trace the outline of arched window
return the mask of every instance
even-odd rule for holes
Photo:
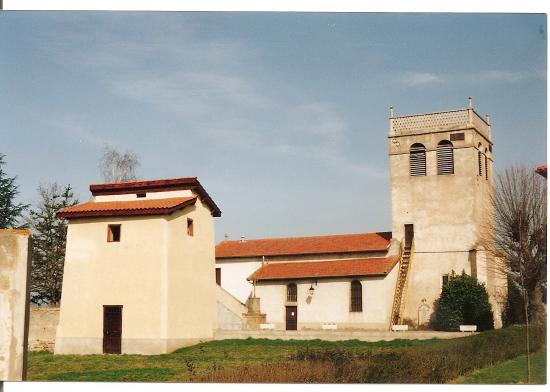
[[[287,285],[287,302],[297,302],[297,285],[293,283]]]
[[[478,175],[481,176],[482,176],[482,151],[481,153],[482,147],[480,142],[478,145]]]
[[[488,180],[489,178],[489,169],[487,163],[488,159],[487,161],[487,149],[485,149],[485,179]]]
[[[441,175],[454,174],[454,164],[453,149],[453,145],[449,140],[443,140],[438,143],[437,148],[437,164],[438,174]]]
[[[419,143],[414,143],[410,148],[410,176],[426,176],[426,150],[424,145]]]
[[[360,282],[358,281],[352,281],[351,283],[350,298],[350,311],[353,312],[362,312],[362,286]]]

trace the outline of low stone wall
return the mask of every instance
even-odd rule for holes
[[[246,339],[250,338],[259,339],[303,340],[313,340],[317,339],[329,341],[333,341],[356,340],[372,342],[381,341],[388,341],[396,339],[415,339],[422,340],[435,338],[440,339],[449,339],[477,334],[473,332],[451,332],[429,331],[405,331],[401,332],[363,331],[336,331],[332,330],[322,331],[303,331],[305,330],[295,331],[265,330],[255,331],[240,331],[218,330],[215,333],[214,340],[237,339]]]
[[[35,351],[45,350],[53,352],[55,343],[56,331],[59,320],[59,308],[47,307],[31,307],[30,312],[29,339],[28,338],[29,350]]]
[[[247,310],[246,306],[239,301],[228,292],[220,286],[216,285],[217,314],[215,328],[225,330],[239,330],[243,329],[243,315]]]

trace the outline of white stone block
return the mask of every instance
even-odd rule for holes
[[[333,323],[324,323],[326,324],[322,324],[321,328],[324,330],[336,330],[337,328],[337,324]]]
[[[408,331],[408,325],[392,325],[391,329],[395,332],[396,331]]]
[[[477,331],[477,325],[460,325],[460,327],[459,327],[461,332],[473,332]]]
[[[267,324],[260,324],[260,329],[263,330],[273,330],[275,327],[275,325],[270,323],[265,323]]]

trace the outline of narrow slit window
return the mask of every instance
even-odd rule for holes
[[[194,226],[193,219],[189,218],[187,220],[187,233],[189,236],[193,236],[194,234]]]
[[[410,176],[426,176],[426,151],[425,146],[419,143],[414,143],[410,148]]]
[[[110,242],[120,242],[121,234],[121,227],[120,223],[115,225],[108,225],[108,232],[107,241]]]
[[[358,281],[352,281],[351,284],[351,290],[350,297],[351,295],[350,311],[353,312],[362,312],[362,286],[360,282]]]
[[[454,174],[454,166],[453,145],[449,140],[443,140],[438,143],[437,148],[437,163],[438,175],[443,175]]]
[[[136,194],[137,198],[144,198],[146,197],[146,193],[138,193]]]

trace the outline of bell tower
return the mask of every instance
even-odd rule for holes
[[[392,226],[393,238],[413,245],[413,249],[401,319],[408,318],[415,323],[423,323],[418,318],[418,310],[421,305],[433,307],[433,303],[440,295],[442,283],[452,271],[458,274],[463,271],[486,283],[489,290],[494,284],[494,278],[489,271],[485,255],[479,244],[479,236],[485,221],[493,215],[488,210],[492,184],[493,147],[489,117],[482,118],[473,108],[472,99],[468,97],[468,106],[463,109],[399,116],[390,107],[388,143],[392,208]],[[495,320],[500,317],[493,305]]]

